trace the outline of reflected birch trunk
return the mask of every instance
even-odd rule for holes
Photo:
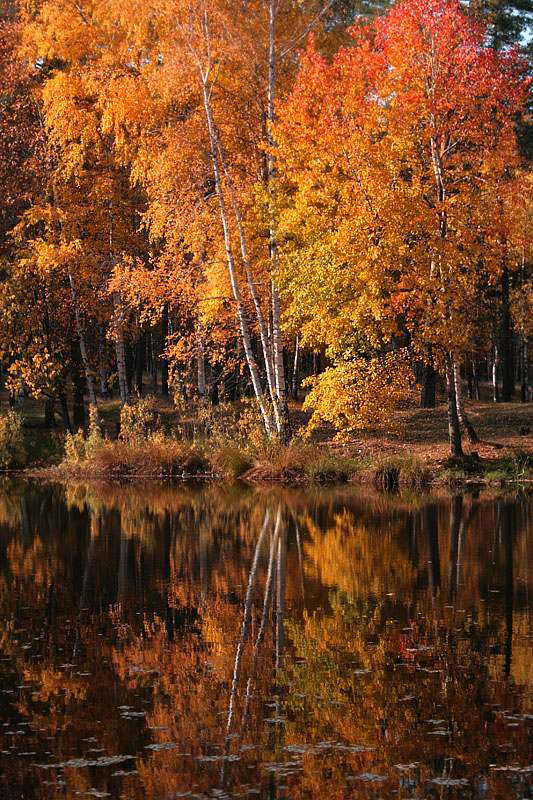
[[[272,601],[275,570],[275,557],[281,519],[281,507],[278,507],[276,522],[271,544],[267,573],[262,614],[259,630],[256,638],[247,685],[244,707],[237,742],[237,752],[243,740],[249,715],[253,683],[255,678],[260,650],[265,636],[269,613]],[[221,785],[223,788],[226,782],[229,751],[231,740],[228,730],[227,732],[224,751],[224,759],[221,774]]]
[[[459,533],[462,515],[463,499],[462,495],[458,495],[453,497],[451,501],[450,520],[449,562],[448,571],[448,602],[451,603],[456,595],[457,557]]]
[[[233,677],[230,695],[226,736],[230,735],[233,723],[238,686],[242,662],[242,658],[249,632],[255,588],[259,566],[262,546],[270,521],[270,509],[267,508],[263,525],[256,547],[249,578],[244,610],[243,620],[235,660]]]
[[[433,607],[435,605],[436,595],[439,588],[441,580],[439,551],[438,544],[438,511],[436,505],[429,505],[424,507],[421,518],[421,530],[426,539],[427,564],[428,574],[428,580]]]
[[[505,657],[504,674],[507,679],[510,676],[512,664],[513,624],[514,584],[513,541],[512,508],[508,502],[501,502],[499,512],[500,532],[504,542],[505,560]]]

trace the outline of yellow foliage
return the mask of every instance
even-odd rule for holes
[[[401,350],[366,360],[359,358],[328,368],[320,375],[307,381],[312,387],[304,402],[304,409],[314,409],[307,429],[308,435],[324,421],[333,424],[337,430],[336,439],[342,439],[355,431],[367,429],[393,429],[392,415],[398,403],[405,395],[412,380],[412,372],[409,362],[407,350]]]

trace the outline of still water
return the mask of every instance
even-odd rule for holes
[[[69,487],[0,483],[0,797],[12,800],[107,797],[124,800],[181,798],[533,798],[533,502],[531,498],[456,496],[379,496],[354,491],[267,491],[177,486]]]

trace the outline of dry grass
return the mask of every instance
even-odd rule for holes
[[[192,410],[183,425],[184,415],[177,413],[169,401],[155,400],[156,431],[137,441],[115,440],[117,403],[104,410],[105,438],[76,457],[67,458],[55,471],[56,477],[171,477],[208,476],[220,479],[244,478],[251,483],[316,483],[350,481],[371,484],[382,488],[407,487],[419,490],[439,476],[445,481],[527,479],[533,477],[533,404],[477,402],[465,405],[481,441],[473,446],[464,440],[465,459],[458,463],[450,461],[445,404],[441,400],[436,409],[420,410],[418,393],[414,393],[396,413],[396,421],[402,430],[401,434],[370,432],[355,436],[343,444],[333,441],[334,431],[323,425],[307,442],[300,437],[309,416],[301,412],[301,404],[291,403],[290,412],[295,438],[288,446],[269,446],[258,431],[248,426],[238,431],[249,410],[249,404],[236,404],[224,409],[225,418],[218,421],[219,410],[212,410],[213,418],[200,423]],[[43,440],[42,429],[26,424],[27,437],[35,431],[36,438]],[[205,434],[203,442],[197,437]]]

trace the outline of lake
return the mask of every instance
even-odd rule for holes
[[[55,485],[5,479],[0,485],[0,674],[1,744],[0,797],[10,800],[220,798],[533,798],[533,502],[530,496],[376,494],[362,489],[262,490],[228,487],[157,484],[116,486]]]

